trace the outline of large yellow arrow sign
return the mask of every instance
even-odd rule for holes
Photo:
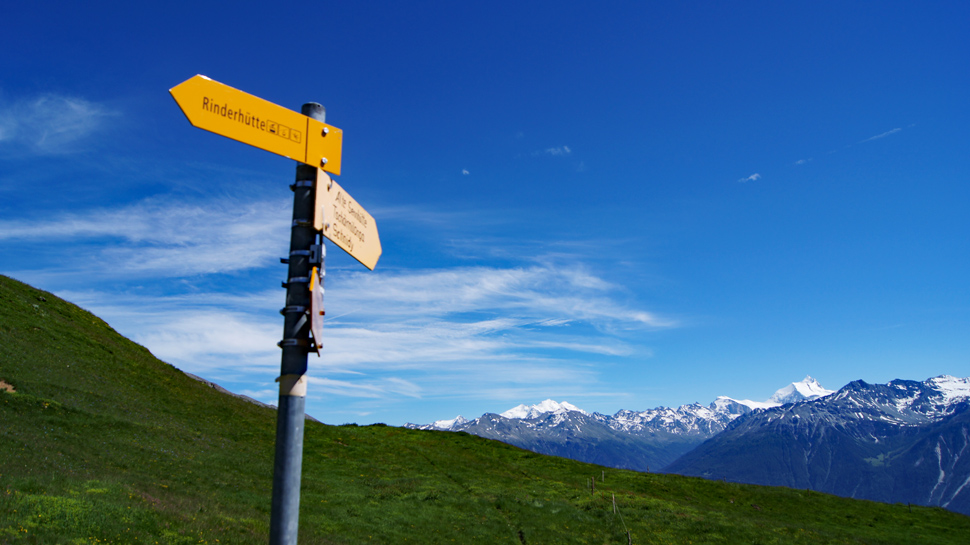
[[[373,217],[356,202],[346,191],[323,171],[318,169],[316,186],[316,201],[314,215],[314,227],[326,237],[348,253],[367,268],[373,270],[382,252],[376,223]]]
[[[193,126],[323,169],[334,174],[340,175],[342,143],[342,130],[218,82],[201,75],[197,75],[170,89],[171,94]]]

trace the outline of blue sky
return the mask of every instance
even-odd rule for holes
[[[313,100],[327,106],[327,122],[344,130],[342,185],[377,219],[384,254],[373,273],[329,244],[324,357],[311,356],[308,412],[327,423],[423,423],[462,414],[469,418],[551,398],[603,413],[712,401],[718,394],[764,401],[777,388],[810,374],[831,390],[857,378],[872,382],[970,374],[970,136],[970,37],[966,2],[557,2],[236,2],[70,4],[42,1],[5,6],[0,21],[0,218],[0,272],[75,301],[174,366],[275,404],[285,269],[278,260],[287,250],[294,162],[190,126],[167,90],[198,73],[294,110]]]

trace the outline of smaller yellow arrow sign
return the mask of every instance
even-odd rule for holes
[[[317,172],[314,227],[326,237],[348,253],[366,267],[373,270],[382,252],[376,223],[373,217],[356,202],[341,186],[319,168]]]
[[[340,174],[342,143],[342,130],[283,107],[220,83],[201,75],[197,75],[170,89],[171,94],[193,126],[323,169],[336,175]]]

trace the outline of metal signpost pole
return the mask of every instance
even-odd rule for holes
[[[296,172],[296,180],[293,186],[294,200],[286,296],[286,305],[282,312],[284,316],[284,334],[281,343],[282,353],[275,456],[270,529],[270,545],[293,545],[297,544],[298,530],[303,440],[304,435],[307,361],[310,348],[310,277],[312,273],[311,248],[316,242],[317,232],[313,225],[317,167],[299,163]],[[302,115],[324,122],[325,110],[319,103],[303,104]]]
[[[168,90],[193,126],[300,162],[293,185],[294,199],[289,257],[282,260],[288,265],[286,304],[281,312],[284,317],[280,382],[270,528],[270,545],[297,545],[308,353],[312,349],[319,354],[322,334],[324,258],[324,245],[316,243],[318,234],[330,240],[372,271],[382,252],[376,222],[327,172],[340,176],[343,133],[341,129],[325,124],[325,109],[317,103],[304,104],[300,114],[201,75],[197,75]]]

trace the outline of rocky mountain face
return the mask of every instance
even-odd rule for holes
[[[474,420],[468,420],[460,416],[450,420],[442,420],[423,426],[408,424],[410,428],[462,431],[483,437],[495,439],[539,453],[560,456],[610,467],[647,471],[659,471],[681,456],[722,431],[735,419],[756,409],[778,406],[780,401],[757,402],[720,397],[706,407],[696,403],[675,408],[661,407],[644,411],[621,410],[612,416],[587,412],[566,402],[560,403],[550,400],[532,406],[520,405],[501,414],[488,413]],[[810,377],[776,391],[772,399],[812,399],[830,393]]]
[[[531,418],[509,418],[496,414],[487,414],[454,428],[454,431],[463,431],[479,436],[498,440],[540,453],[565,457],[611,467],[632,469],[640,471],[656,471],[698,445],[709,436],[710,422],[703,422],[704,427],[682,423],[645,421],[641,418],[625,418],[619,413],[620,419],[598,414],[587,414],[577,411],[541,413]]]
[[[898,379],[883,385],[854,381],[830,396],[750,412],[732,421],[723,431],[681,457],[666,468],[668,472],[741,482],[811,489],[855,498],[939,506],[970,515],[970,379],[941,376],[921,382]]]

